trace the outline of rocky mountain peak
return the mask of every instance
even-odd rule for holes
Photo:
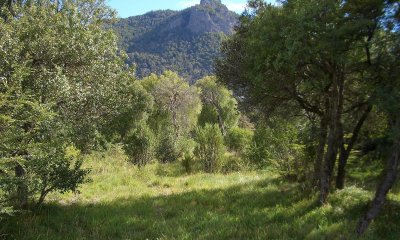
[[[221,4],[222,6],[222,4],[221,0],[201,0],[200,5],[207,6],[211,6],[209,7],[215,8],[219,7]]]
[[[209,32],[223,32],[226,34],[232,33],[234,25],[237,23],[237,17],[234,12],[229,11],[227,7],[222,4],[221,0],[201,0],[199,5],[189,8],[189,18],[188,22],[187,27],[191,32],[196,34],[200,33]]]

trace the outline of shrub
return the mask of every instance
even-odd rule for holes
[[[240,171],[249,169],[249,165],[247,160],[241,157],[234,154],[225,155],[220,164],[220,169],[222,173],[238,172]]]
[[[202,163],[206,172],[213,172],[217,171],[219,163],[223,157],[224,151],[223,137],[221,132],[217,124],[207,124],[203,127],[199,127],[196,132],[196,137],[195,139],[198,144],[195,150],[195,155]]]
[[[230,129],[226,137],[226,144],[229,149],[237,152],[243,155],[250,146],[253,135],[253,132],[249,129],[235,127],[231,129]]]
[[[183,156],[182,163],[181,161],[183,167],[185,168],[185,172],[189,174],[192,172],[194,162],[194,158],[192,154],[188,153],[185,153],[184,158]]]
[[[267,125],[264,123],[259,123],[254,134],[248,156],[251,161],[260,167],[270,167],[280,173],[282,176],[290,178],[297,178],[301,175],[302,161],[304,157],[304,146],[298,144],[298,130],[295,125],[286,121],[280,119],[276,119]]]
[[[156,156],[158,160],[162,163],[174,162],[175,161],[180,157],[181,153],[180,145],[178,141],[179,140],[174,131],[172,127],[168,127],[164,128],[159,136],[156,152]]]
[[[190,173],[192,172],[195,162],[195,159],[193,154],[196,143],[193,139],[189,138],[182,141],[181,142],[181,147],[185,153],[181,162],[182,166],[185,168],[185,172],[189,174]]]
[[[151,130],[145,123],[141,123],[129,134],[124,141],[124,149],[126,154],[127,154],[130,161],[139,166],[143,166],[150,162],[154,156],[155,137]]]
[[[40,196],[36,202],[36,206],[40,206],[49,192],[57,191],[63,193],[70,191],[77,192],[77,188],[83,183],[85,177],[89,171],[81,169],[82,163],[82,159],[80,156],[80,151],[71,146],[64,149],[60,147],[47,148],[33,151],[32,159],[26,163],[26,169],[28,173],[27,180],[31,176],[35,176],[31,182],[29,192],[33,196]]]

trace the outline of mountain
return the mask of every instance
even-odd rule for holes
[[[113,27],[120,39],[120,47],[126,51],[129,57],[128,64],[136,64],[138,77],[142,77],[154,73],[161,73],[166,70],[171,70],[175,71],[192,82],[202,77],[213,73],[213,67],[214,59],[219,56],[219,50],[220,44],[226,36],[233,33],[233,28],[239,19],[236,13],[229,11],[227,7],[221,3],[221,0],[201,0],[200,4],[194,6],[181,11],[175,11],[167,10],[150,12],[144,15],[131,17],[119,20]]]

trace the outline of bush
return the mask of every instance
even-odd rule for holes
[[[167,127],[162,130],[162,132],[159,137],[156,152],[156,156],[158,160],[162,163],[174,162],[175,161],[179,158],[181,154],[180,143],[178,138],[175,133],[171,127],[169,128]]]
[[[153,133],[149,127],[145,123],[141,123],[136,127],[132,133],[128,135],[124,141],[124,149],[126,154],[127,154],[130,161],[139,166],[143,166],[150,162],[154,156],[155,137]]]
[[[5,170],[4,175],[8,180],[2,187],[0,192],[1,204],[13,205],[16,210],[29,207],[31,205],[38,207],[43,203],[47,195],[52,192],[57,192],[64,193],[69,191],[76,192],[78,188],[84,181],[85,177],[89,171],[81,169],[82,165],[82,159],[80,156],[80,151],[73,147],[65,147],[58,143],[50,142],[41,146],[37,145],[30,151],[27,159],[19,158],[18,164],[15,168],[11,167]],[[11,207],[6,207],[2,208],[0,204],[0,215],[8,215],[13,212]],[[16,173],[18,171],[21,173],[18,177]]]
[[[83,183],[85,177],[89,171],[81,169],[82,163],[82,159],[80,156],[80,151],[71,146],[64,149],[59,147],[47,148],[33,151],[32,159],[26,163],[26,170],[28,173],[27,179],[33,179],[30,184],[29,193],[33,196],[40,196],[36,202],[37,206],[41,205],[48,193],[55,191],[63,193],[70,191],[77,192],[77,188]],[[33,178],[30,176],[36,176]]]
[[[186,173],[191,173],[193,169],[195,163],[195,159],[193,154],[196,143],[194,140],[189,138],[190,139],[186,139],[183,141],[181,141],[181,147],[185,153],[181,162],[182,165],[185,169]]]
[[[216,172],[219,164],[223,156],[225,149],[223,142],[223,137],[221,132],[217,124],[207,124],[203,127],[199,127],[196,132],[196,137],[195,139],[198,144],[195,150],[195,155],[202,163],[206,172]]]
[[[250,146],[253,135],[253,132],[249,129],[235,127],[231,129],[230,129],[226,137],[226,141],[225,142],[228,148],[241,154],[243,154],[247,151]]]
[[[226,156],[225,155],[220,164],[220,169],[222,173],[238,172],[240,171],[249,169],[249,165],[247,161],[247,160],[234,154],[230,154]]]
[[[297,127],[293,124],[283,120],[276,119],[267,125],[264,123],[259,123],[254,134],[248,156],[249,160],[260,167],[270,167],[278,172],[283,176],[289,178],[298,178],[302,173],[301,169],[303,164],[302,161],[304,157],[304,147],[298,144],[298,132]]]
[[[45,106],[31,102],[24,102],[23,105],[15,104],[8,108],[15,111],[3,112],[9,121],[4,126],[3,131],[0,130],[0,145],[5,146],[0,148],[0,205],[13,206],[15,210],[25,209],[34,204],[39,207],[50,192],[57,191],[63,193],[69,191],[76,192],[78,187],[82,184],[88,171],[81,169],[82,163],[79,151],[73,147],[65,147],[71,144],[66,136],[68,132],[64,126],[53,113],[49,112]],[[10,208],[0,209],[0,215],[10,213]],[[20,120],[21,117],[26,117],[30,120]]]
[[[183,156],[182,163],[181,161],[183,167],[185,168],[185,172],[188,174],[190,174],[192,172],[194,163],[194,159],[193,155],[189,153],[185,153],[184,158]]]

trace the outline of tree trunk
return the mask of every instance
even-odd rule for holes
[[[39,198],[37,202],[36,203],[35,208],[37,208],[41,207],[41,206],[43,203],[45,199],[49,192],[50,193],[52,190],[52,188],[48,189],[44,189],[42,190]]]
[[[22,209],[26,209],[28,205],[28,188],[24,182],[23,176],[24,178],[25,174],[25,170],[20,164],[17,164],[16,168],[15,166],[15,175],[18,179],[17,191],[16,200],[16,204],[17,208]]]
[[[222,116],[223,112],[223,111],[219,105],[218,101],[215,98],[214,100],[214,96],[212,94],[212,98],[211,102],[212,104],[215,108],[217,112],[218,118],[218,122],[221,132],[224,137],[226,136],[226,133],[225,124]]]
[[[322,175],[322,171],[323,159],[325,151],[325,147],[327,140],[328,129],[328,125],[326,119],[326,117],[322,117],[320,122],[319,137],[319,143],[317,149],[316,157],[314,165],[314,177],[313,182],[317,187],[318,185]]]
[[[226,132],[224,123],[222,117],[220,113],[218,113],[218,117],[219,125],[221,132],[224,137],[226,136]]]
[[[328,143],[328,148],[326,154],[325,153],[324,166],[320,182],[320,200],[319,200],[321,204],[325,204],[327,201],[328,196],[329,192],[331,178],[336,160],[337,154],[337,130],[332,125],[329,130]]]
[[[345,144],[343,140],[340,147],[340,154],[339,159],[338,172],[336,182],[336,188],[339,189],[344,189],[346,171],[346,167],[348,159],[353,148],[358,138],[359,133],[364,123],[372,109],[372,105],[369,105],[365,110],[363,114],[357,123],[357,124],[353,130],[352,136],[346,149]]]
[[[365,215],[361,218],[358,224],[356,231],[361,236],[366,230],[371,222],[379,213],[386,200],[386,196],[389,191],[392,187],[396,179],[399,165],[400,145],[400,136],[398,132],[394,140],[390,155],[388,159],[384,178],[377,188],[375,196],[369,209]],[[400,117],[397,117],[394,132],[399,131],[400,127]]]
[[[344,81],[343,77],[337,75],[332,76],[333,83],[333,87],[330,98],[329,105],[329,125],[328,146],[324,161],[324,170],[323,168],[320,184],[320,195],[319,200],[320,204],[326,204],[329,193],[330,186],[337,155],[339,144],[341,137],[341,119],[343,104],[343,99]]]

